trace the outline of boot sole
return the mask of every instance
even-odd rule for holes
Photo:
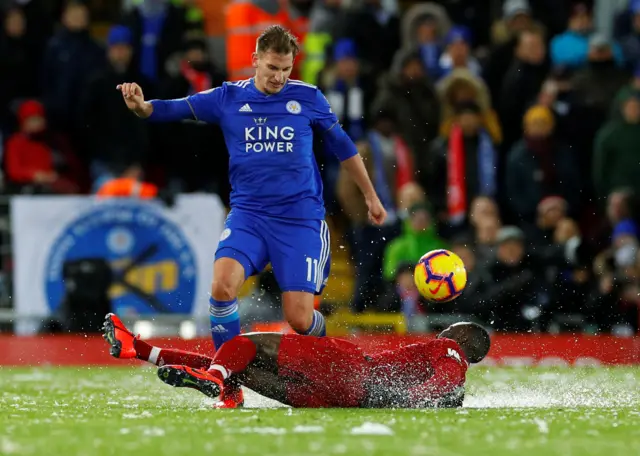
[[[220,386],[215,382],[201,379],[184,370],[175,368],[170,366],[163,366],[158,369],[157,374],[160,380],[169,385],[175,387],[189,387],[197,390],[209,397],[215,399],[219,397],[220,393]]]
[[[110,317],[110,313],[105,320],[103,327],[103,337],[111,346],[109,351],[110,351],[111,356],[119,358],[122,350],[122,345],[121,341],[117,340],[115,333],[115,327]]]

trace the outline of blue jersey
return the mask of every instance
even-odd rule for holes
[[[345,141],[341,127],[326,98],[316,86],[290,79],[279,93],[271,95],[263,94],[255,87],[253,79],[238,82],[226,82],[220,87],[184,98],[195,120],[221,125],[230,157],[231,207],[272,216],[297,219],[323,219],[325,215],[322,182],[313,151],[314,134],[321,135],[326,141],[340,159],[344,160],[356,154],[356,149],[350,141]],[[153,100],[154,111],[162,112],[161,102]]]

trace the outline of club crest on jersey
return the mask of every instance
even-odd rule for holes
[[[294,114],[299,114],[301,111],[301,106],[297,101],[291,100],[286,104],[286,108],[289,113]]]

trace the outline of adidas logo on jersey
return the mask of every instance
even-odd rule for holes
[[[252,110],[248,103],[247,103],[239,109],[239,112],[252,112]]]
[[[213,327],[212,327],[211,331],[217,333],[223,333],[227,332],[227,329],[223,326],[219,324]]]

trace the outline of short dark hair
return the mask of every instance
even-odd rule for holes
[[[266,28],[258,38],[256,46],[256,52],[264,52],[271,51],[280,54],[288,54],[292,52],[294,59],[299,52],[299,45],[297,39],[290,31],[279,25],[273,25]]]

